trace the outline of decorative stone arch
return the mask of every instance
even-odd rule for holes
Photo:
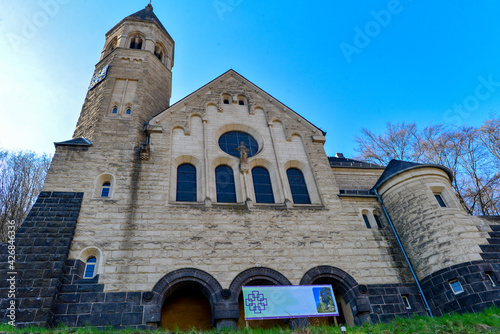
[[[262,167],[266,168],[269,173],[274,197],[276,203],[282,203],[284,200],[282,193],[281,184],[279,178],[279,173],[276,166],[267,160],[260,158],[255,158],[250,161],[249,165],[250,175],[253,167]],[[252,199],[255,201],[255,198]],[[252,190],[253,192],[253,187]]]
[[[234,102],[233,101],[232,95],[226,92],[225,92],[221,94],[221,105],[230,105]]]
[[[94,198],[111,199],[113,198],[116,191],[116,186],[115,181],[116,179],[114,175],[109,173],[101,173],[96,179],[94,185]],[[110,187],[109,194],[107,197],[101,197],[102,188],[105,182],[109,182],[110,183]]]
[[[377,226],[373,212],[377,209],[371,208],[366,208],[364,207],[359,210],[359,217],[360,217],[363,224],[365,224],[364,220],[363,215],[366,216],[369,222],[370,226],[370,228],[376,228]]]
[[[295,168],[299,170],[303,173],[310,199],[311,204],[320,205],[321,203],[317,187],[314,176],[311,169],[309,165],[302,161],[296,160],[288,160],[284,165],[284,170],[285,172],[284,177],[286,180],[286,184],[288,187],[287,191],[291,194],[289,182],[287,177],[286,172],[289,168]]]
[[[208,174],[211,181],[209,185],[210,189],[209,193],[214,202],[216,202],[217,195],[216,186],[216,180],[215,169],[219,166],[224,165],[228,166],[232,169],[235,185],[237,203],[243,202],[246,198],[245,194],[243,177],[239,170],[239,159],[232,156],[227,155],[223,156],[219,156],[212,160],[210,170]]]
[[[218,142],[220,136],[227,132],[234,131],[239,131],[247,133],[251,135],[257,142],[259,146],[259,151],[252,156],[255,156],[264,149],[264,141],[263,137],[260,132],[253,128],[248,125],[235,123],[227,124],[221,127],[215,132],[214,137],[215,144],[219,148],[220,152],[224,152],[220,148]]]
[[[271,283],[274,285],[292,285],[290,281],[281,273],[273,269],[265,267],[254,267],[246,270],[237,275],[233,280],[230,285],[229,290],[231,293],[230,300],[237,302],[239,294],[241,291],[243,286],[248,283],[254,281],[258,282],[263,280]]]
[[[202,160],[194,156],[190,155],[182,155],[175,158],[172,163],[171,168],[171,179],[169,197],[172,202],[176,202],[177,180],[177,169],[180,165],[185,164],[189,164],[193,165],[196,169],[196,178],[197,202],[203,201],[203,165]]]
[[[303,135],[300,132],[296,131],[292,131],[291,133],[290,131],[288,138],[287,136],[287,141],[293,141],[293,138],[294,136],[299,137],[301,142],[303,143],[304,139]]]
[[[127,41],[127,48],[134,49],[143,50],[145,46],[145,44],[146,38],[144,34],[138,31],[133,32],[129,33],[129,37]]]
[[[103,273],[103,266],[104,260],[102,254],[103,254],[101,249],[92,245],[91,247],[87,247],[82,250],[77,257],[77,261],[81,261],[77,265],[78,271],[77,275],[83,277],[85,269],[86,264],[89,258],[93,257],[97,258],[96,259],[94,278],[98,275]]]
[[[187,288],[197,290],[207,298],[211,306],[213,325],[217,319],[223,318],[218,312],[219,307],[215,307],[223,301],[222,294],[222,288],[219,282],[212,276],[206,272],[195,268],[184,268],[175,270],[167,274],[160,279],[153,288],[151,292],[146,292],[142,294],[143,303],[145,306],[145,314],[144,318],[146,323],[160,323],[162,307],[169,296],[176,292]]]
[[[105,52],[104,57],[105,57],[111,53],[112,51],[118,47],[118,41],[117,37],[115,37],[106,45],[105,50]]]
[[[184,135],[189,135],[189,130],[186,130],[186,129],[185,125],[181,124],[175,124],[172,128],[172,136],[175,130],[182,130]]]
[[[167,58],[165,46],[160,42],[156,42],[154,48],[153,53],[158,60],[162,63],[165,64],[165,59]]]
[[[248,105],[248,101],[249,101],[246,95],[241,93],[237,95],[238,103],[240,105]]]
[[[364,285],[359,285],[353,277],[341,269],[331,266],[317,266],[307,271],[302,278],[299,285],[305,285],[322,284],[323,282],[327,282],[332,285],[333,290],[338,292],[343,298],[346,304],[349,305],[354,317],[354,323],[358,325],[362,323],[369,315],[370,309],[370,303],[368,297],[363,295],[367,293],[367,287]]]
[[[257,105],[253,106],[250,110],[250,114],[262,113],[262,115],[263,115],[267,114],[265,112],[264,106],[263,108],[261,105]]]
[[[232,281],[228,290],[226,293],[229,304],[235,312],[233,318],[236,323],[242,313],[243,301],[240,297],[243,285],[292,285],[290,281],[282,274],[276,270],[264,267],[254,267],[246,270],[237,275]],[[275,325],[283,325],[283,321],[277,320]]]

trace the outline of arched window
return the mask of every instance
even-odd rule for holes
[[[246,99],[245,96],[242,95],[238,95],[238,104],[241,105],[245,105],[246,103],[245,104]]]
[[[217,202],[230,203],[236,203],[236,196],[234,176],[233,171],[230,167],[225,165],[220,165],[215,170],[216,180],[216,184]]]
[[[92,278],[95,276],[96,268],[96,264],[97,262],[96,257],[92,256],[87,260],[84,274],[84,278]]]
[[[176,201],[191,202],[197,202],[197,182],[196,169],[193,165],[189,164],[183,164],[178,166],[177,171],[177,182]]]
[[[370,224],[368,216],[366,214],[362,214],[363,219],[366,226],[366,228],[371,229],[371,224]]]
[[[379,215],[378,214],[374,214],[374,217],[377,225],[379,229],[383,228],[383,226]]]
[[[254,167],[252,170],[252,175],[255,195],[256,199],[256,203],[275,203],[274,199],[272,187],[269,173],[267,169],[263,167]]]
[[[101,195],[101,197],[109,197],[110,195],[111,183],[108,181],[107,181],[102,184]]]
[[[130,115],[131,113],[131,107],[128,107],[126,111],[126,114]]]
[[[118,108],[115,104],[115,106],[113,106],[112,111],[113,114],[116,114],[118,112]]]
[[[302,172],[298,169],[294,168],[289,168],[287,171],[287,175],[294,203],[297,204],[311,204],[311,203],[304,176]]]
[[[158,45],[156,45],[154,50],[154,54],[162,63],[163,59],[163,52],[162,47],[161,47]]]
[[[228,94],[224,94],[222,95],[223,103],[226,104],[231,104],[231,100],[232,100],[230,95]]]
[[[142,42],[143,44],[142,38],[138,35],[134,36],[133,36],[131,40],[130,47],[132,49],[142,49]]]

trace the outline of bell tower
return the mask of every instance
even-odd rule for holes
[[[172,82],[172,72],[174,53],[174,41],[153,11],[153,7],[149,4],[143,9],[123,19],[106,34],[106,40],[100,59],[96,66],[74,134],[72,138],[85,137],[95,146],[108,146],[112,141],[114,145],[132,144],[137,146],[146,141],[142,126],[154,116],[167,108],[170,102]]]

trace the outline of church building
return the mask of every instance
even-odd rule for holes
[[[494,304],[500,306],[500,217],[472,217],[465,213],[453,192],[451,171],[444,167],[393,160],[386,167],[350,159],[339,153],[329,158],[325,152],[326,133],[303,117],[308,110],[294,110],[232,69],[225,72],[178,102],[170,104],[175,42],[149,6],[123,19],[108,32],[72,139],[55,143],[56,151],[41,194],[16,235],[16,324],[135,328],[198,329],[285,326],[300,326],[317,323],[358,325],[368,321],[381,322],[411,314],[431,314],[437,316],[451,312],[477,312]],[[336,318],[269,320],[244,322],[242,287],[250,285],[308,285],[331,284],[341,314]],[[3,321],[9,322],[8,286],[4,279],[2,290]],[[2,245],[2,267],[7,271],[7,250]]]

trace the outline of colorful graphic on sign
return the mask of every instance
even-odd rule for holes
[[[244,301],[245,315],[246,320],[310,317],[335,316],[339,315],[335,298],[331,285],[309,285],[307,286],[246,286],[242,288]]]

